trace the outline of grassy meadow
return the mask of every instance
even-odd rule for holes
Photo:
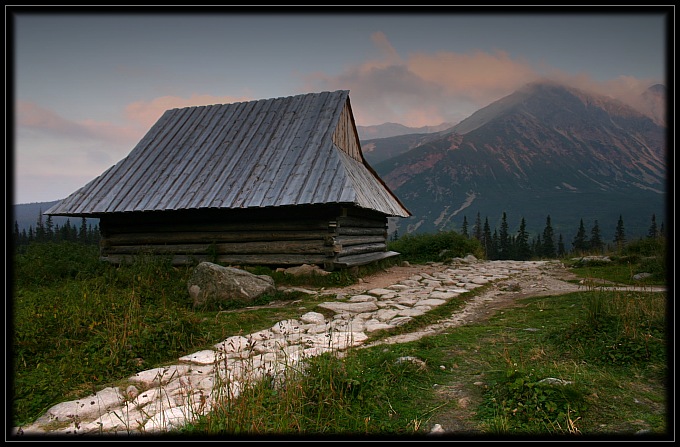
[[[503,311],[485,322],[460,327],[410,343],[349,350],[342,355],[324,354],[286,372],[285,387],[267,382],[253,384],[237,398],[225,397],[208,416],[178,431],[180,436],[363,436],[386,437],[425,436],[435,423],[449,429],[458,428],[454,435],[487,437],[564,436],[577,438],[621,436],[667,436],[673,425],[668,422],[669,403],[668,294],[657,292],[617,292],[604,287],[591,287],[577,293],[519,300],[516,307]],[[11,297],[9,304],[11,426],[27,425],[59,402],[77,399],[139,372],[175,362],[178,357],[207,348],[228,337],[268,328],[276,321],[298,317],[329,298],[283,293],[262,297],[256,305],[278,301],[284,305],[249,309],[237,302],[226,308],[193,308],[186,286],[193,267],[174,267],[164,260],[141,258],[134,264],[116,267],[98,261],[98,246],[69,242],[34,243],[16,252],[11,269]],[[635,241],[619,252],[609,254],[613,262],[586,264],[566,258],[563,262],[582,278],[599,278],[626,284],[666,285],[665,242]],[[294,277],[262,267],[249,269],[254,273],[272,275],[277,285],[332,287],[351,285],[360,277],[405,259],[413,263],[440,261],[441,241],[432,237],[425,246],[419,245],[417,257],[388,260],[378,265],[313,277]],[[464,303],[455,299],[397,330],[415,330],[450,314]],[[476,251],[468,242],[445,234],[449,257]],[[640,282],[632,280],[634,273],[653,273]],[[395,334],[379,331],[372,339]],[[414,357],[418,362],[399,362],[404,357]]]

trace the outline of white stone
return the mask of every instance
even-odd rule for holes
[[[348,301],[353,303],[360,302],[374,302],[378,299],[374,296],[365,294],[358,294],[360,295],[355,295],[351,297]]]
[[[247,349],[251,342],[249,339],[243,336],[232,336],[219,343],[213,346],[216,349],[226,353],[230,353],[239,352]]]
[[[335,312],[340,312],[359,313],[376,310],[378,308],[375,303],[371,302],[348,303],[332,302],[319,303],[319,307],[331,310]]]
[[[446,303],[446,299],[442,299],[430,298],[432,299],[422,300],[418,303],[418,306],[423,306],[436,307]],[[452,295],[455,296],[457,295]]]
[[[389,329],[393,328],[394,326],[386,323],[380,322],[376,320],[370,320],[366,322],[365,327],[365,331],[368,332],[373,332],[378,330]]]
[[[280,334],[291,333],[299,331],[301,324],[299,320],[293,319],[289,319],[287,320],[283,320],[278,322],[272,326],[271,331],[276,334]]]
[[[421,307],[416,307],[409,309],[400,310],[398,314],[400,316],[409,317],[413,317],[421,315],[425,313],[430,310],[432,308],[425,306]]]
[[[216,351],[212,350],[204,350],[179,358],[179,362],[192,363],[202,365],[212,364],[215,363],[216,357]]]
[[[325,318],[323,314],[316,312],[307,312],[300,318],[303,323],[320,325],[325,323]]]
[[[430,294],[430,298],[445,301],[456,297],[459,294],[452,292],[447,292],[435,291]]]

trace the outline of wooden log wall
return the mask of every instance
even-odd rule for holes
[[[338,217],[335,223],[336,227],[334,241],[339,251],[331,264],[326,264],[325,268],[329,270],[366,264],[386,257],[387,251],[387,218],[380,215],[363,212],[358,214],[356,210],[351,210],[343,216]]]
[[[100,217],[100,228],[102,235],[100,246],[101,259],[114,264],[129,263],[138,256],[149,255],[169,257],[173,265],[189,265],[203,261],[215,262],[226,265],[253,265],[286,266],[306,264],[320,265],[329,270],[367,263],[377,256],[382,257],[386,253],[387,219],[383,215],[350,208],[340,208],[329,211],[307,213],[302,212],[298,219],[292,219],[280,214],[236,214],[237,219],[228,214],[218,215],[191,216],[184,214],[145,216],[130,216]]]

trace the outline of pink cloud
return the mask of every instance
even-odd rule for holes
[[[479,51],[471,53],[438,52],[433,54],[419,52],[410,54],[403,59],[399,56],[383,33],[373,33],[372,41],[380,53],[378,57],[348,68],[337,76],[315,73],[306,77],[306,91],[349,89],[357,125],[373,125],[388,122],[394,122],[414,127],[439,124],[443,122],[456,123],[478,110],[512,93],[527,83],[547,78],[575,87],[617,98],[635,107],[641,93],[653,83],[649,80],[623,78],[599,83],[586,74],[573,75],[543,65],[533,65],[524,60],[511,58],[506,52],[498,51],[491,53]]]
[[[540,76],[526,62],[513,60],[504,52],[499,51],[493,54],[478,51],[472,54],[461,54],[446,52],[440,52],[433,55],[418,53],[411,55],[408,59],[408,69],[424,82],[431,83],[442,87],[445,94],[463,97],[470,100],[479,105],[486,105]]]
[[[31,102],[23,101],[17,101],[16,108],[16,123],[19,128],[27,128],[54,135],[78,139],[97,139],[120,143],[124,143],[137,140],[141,137],[139,129],[120,126],[109,122],[89,120],[75,121],[64,118],[52,111]]]
[[[138,125],[147,130],[160,118],[165,111],[176,108],[217,104],[224,104],[251,100],[253,98],[241,97],[223,96],[201,95],[195,94],[188,98],[172,96],[165,96],[156,98],[150,101],[137,101],[130,104],[125,108],[125,116],[129,121]]]
[[[26,128],[62,137],[81,139],[86,138],[130,145],[130,147],[137,143],[166,110],[173,108],[235,102],[248,100],[249,98],[237,97],[202,95],[193,95],[187,98],[168,96],[156,98],[150,101],[139,101],[129,104],[125,109],[124,113],[125,119],[123,124],[116,124],[111,122],[91,120],[76,121],[67,119],[52,111],[32,102],[22,101],[17,101],[16,108],[16,123],[19,128]]]

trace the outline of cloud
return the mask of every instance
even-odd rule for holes
[[[83,139],[91,139],[117,143],[131,144],[130,149],[134,146],[161,116],[166,110],[184,107],[228,103],[251,100],[251,98],[243,97],[200,95],[195,94],[187,98],[172,96],[166,96],[155,98],[150,101],[137,101],[125,106],[123,124],[116,124],[111,122],[91,120],[75,121],[67,119],[52,111],[31,102],[18,100],[16,107],[16,124],[19,129],[30,130],[64,138]]]
[[[478,105],[486,105],[516,89],[539,76],[537,72],[525,62],[512,60],[505,52],[498,52],[491,54],[478,51],[471,54],[461,54],[446,52],[440,52],[433,55],[418,53],[411,55],[408,60],[408,67],[416,76],[426,82],[441,86],[445,95],[454,95]]]
[[[129,154],[134,147],[165,110],[180,107],[228,102],[246,99],[220,96],[194,95],[189,98],[171,97],[166,96],[149,101],[139,101],[126,106],[122,124],[93,120],[73,121],[34,103],[25,101],[17,101],[15,110],[16,138],[14,149],[14,169],[18,204],[33,201],[49,201],[63,198],[99,175]],[[34,184],[35,179],[43,180]]]
[[[346,89],[350,90],[354,115],[358,125],[375,125],[387,122],[394,122],[413,127],[439,124],[443,122],[456,123],[482,108],[512,93],[527,83],[546,78],[616,98],[635,106],[641,92],[654,83],[649,80],[639,80],[632,78],[621,78],[605,82],[597,82],[585,74],[571,74],[549,67],[532,64],[522,59],[512,58],[505,52],[497,51],[492,53],[477,51],[469,53],[439,52],[432,54],[417,52],[403,58],[399,56],[383,33],[373,33],[372,41],[380,53],[378,57],[347,68],[341,74],[333,76],[315,72],[304,79],[308,91]]]
[[[165,111],[175,108],[180,108],[192,106],[196,106],[233,103],[252,100],[252,98],[244,97],[202,95],[194,94],[187,98],[172,96],[165,96],[156,98],[150,101],[137,101],[130,104],[125,108],[125,116],[127,120],[140,126],[146,130],[150,129],[154,123],[155,124]]]
[[[16,124],[19,129],[27,130],[65,138],[70,138],[79,140],[88,139],[102,140],[110,142],[123,143],[134,141],[139,138],[140,130],[135,126],[121,126],[113,123],[93,120],[75,121],[64,118],[52,111],[31,102],[18,100],[16,106]]]

